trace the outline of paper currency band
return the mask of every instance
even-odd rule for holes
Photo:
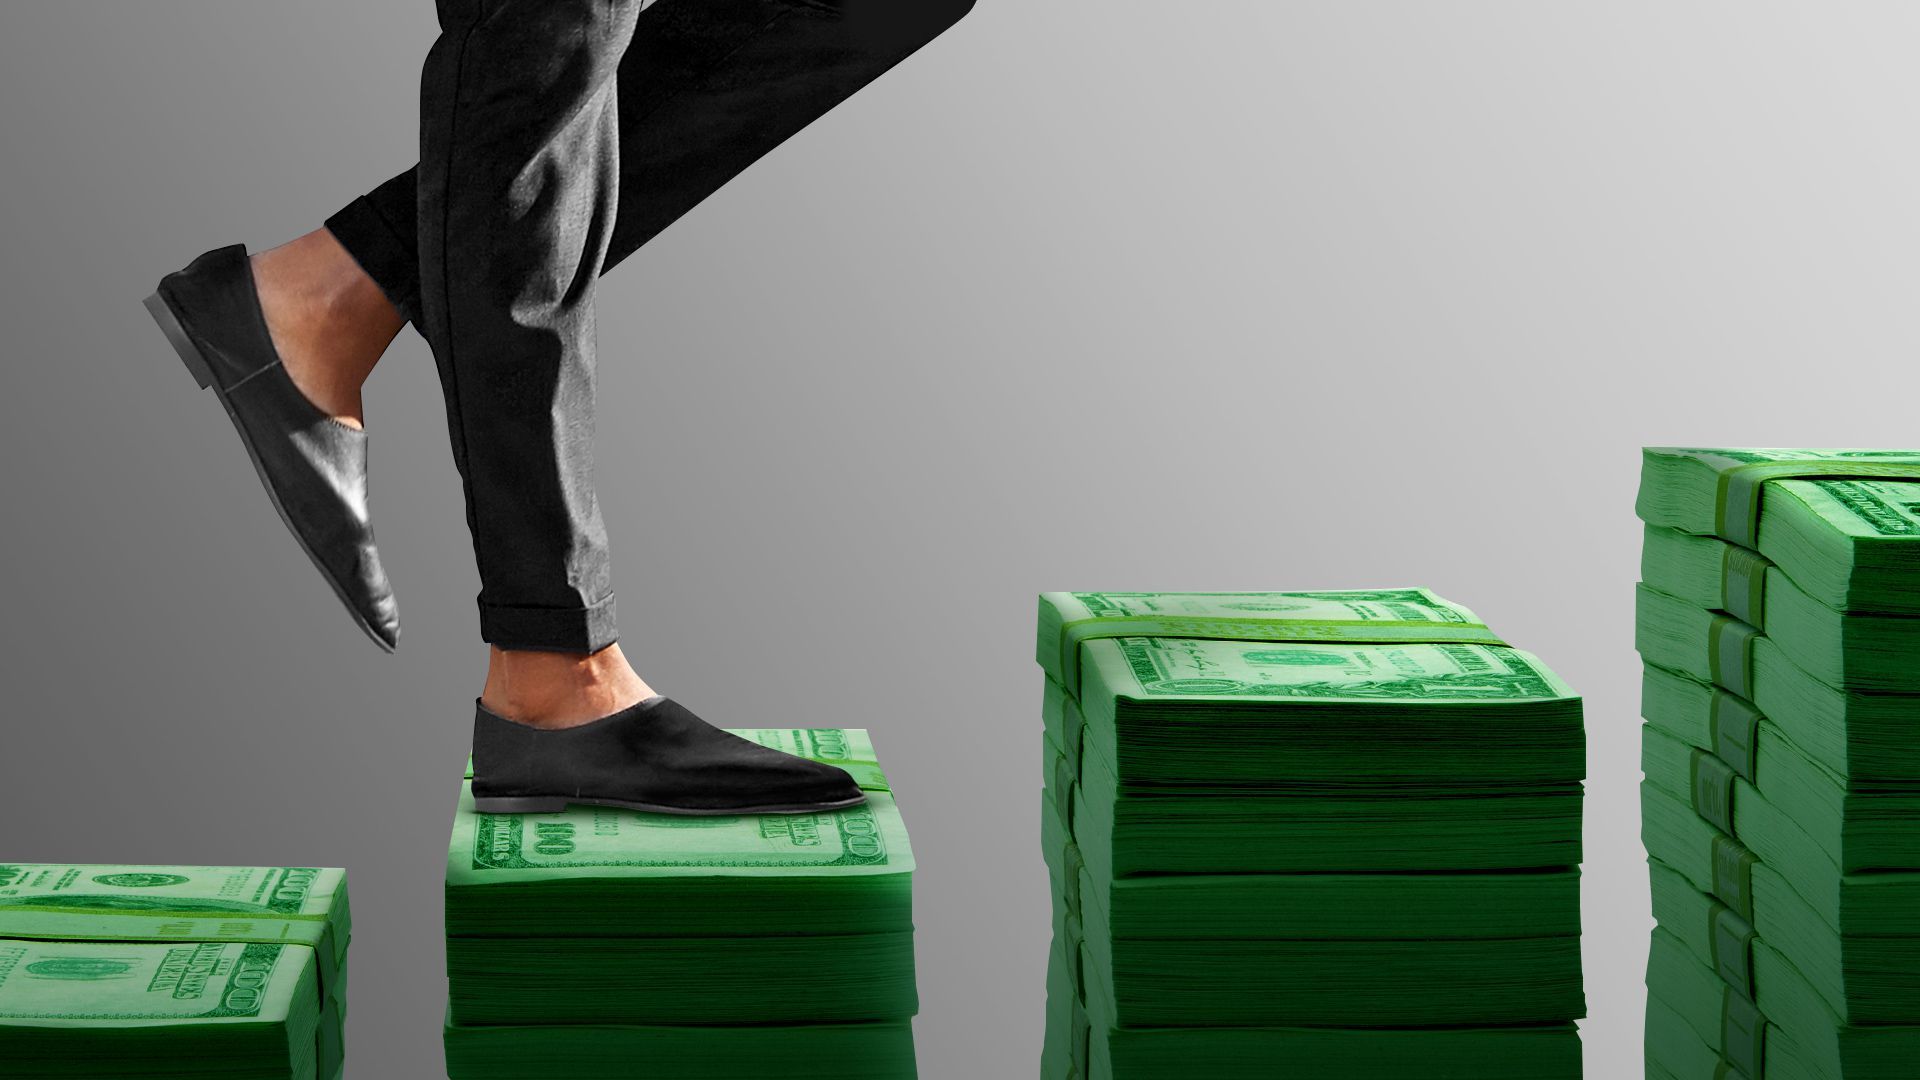
[[[1763,1076],[1766,1021],[1755,1003],[1729,986],[1723,996],[1721,1053],[1726,1063],[1747,1077],[1756,1078]]]
[[[1744,547],[1728,546],[1723,564],[1722,610],[1759,629],[1764,630],[1766,571],[1773,565],[1762,556]]]
[[[1065,622],[1061,628],[1063,678],[1070,694],[1079,695],[1079,646],[1090,640],[1125,637],[1149,637],[1239,641],[1341,644],[1475,644],[1501,646],[1508,644],[1483,624],[1418,621],[1235,619],[1220,617],[1107,616]]]
[[[1691,780],[1693,807],[1698,815],[1724,833],[1737,838],[1733,817],[1733,797],[1735,773],[1732,768],[1717,756],[1704,750],[1694,749],[1691,761]]]
[[[1063,703],[1063,730],[1067,743],[1066,749],[1070,759],[1078,763],[1085,754],[1085,723],[1084,712],[1070,698]]]
[[[1077,999],[1072,1014],[1070,1051],[1073,1063],[1074,1077],[1085,1078],[1090,1076],[1090,1058],[1091,1024],[1082,999]]]
[[[1724,982],[1749,998],[1757,998],[1752,967],[1753,944],[1757,935],[1751,924],[1727,907],[1716,902],[1708,914],[1708,931],[1711,955],[1715,970]]]
[[[1716,513],[1716,536],[1746,548],[1758,549],[1758,529],[1762,486],[1769,481],[1793,479],[1882,480],[1920,480],[1920,464],[1847,460],[1814,460],[1750,463],[1723,470],[1719,475]]]
[[[1069,837],[1073,831],[1073,792],[1079,791],[1079,773],[1060,756],[1054,759],[1054,782],[1048,786],[1054,795],[1054,809],[1060,812],[1060,821],[1067,823]]]
[[[1711,682],[1744,698],[1752,699],[1752,643],[1760,632],[1751,625],[1729,616],[1715,615],[1711,624],[1709,638],[1709,667]]]
[[[1739,842],[1726,835],[1716,835],[1712,840],[1713,895],[1742,918],[1751,921],[1753,916],[1752,895],[1752,867],[1756,860],[1754,855]]]
[[[1745,698],[1717,689],[1712,695],[1710,707],[1710,729],[1715,756],[1727,764],[1735,773],[1750,783],[1754,781],[1757,768],[1757,730],[1762,714]]]
[[[335,951],[332,928],[325,915],[254,917],[235,914],[217,917],[197,917],[167,910],[129,911],[125,909],[72,907],[54,910],[24,908],[10,911],[0,907],[0,938],[59,941],[147,941],[163,943],[171,941],[252,944],[297,944],[312,948],[330,958]]]
[[[1071,911],[1077,912],[1082,910],[1082,894],[1081,883],[1082,871],[1085,865],[1083,854],[1075,842],[1069,841],[1063,860],[1063,899]]]

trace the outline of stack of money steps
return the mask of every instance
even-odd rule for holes
[[[1647,1076],[1660,1080],[1706,1078],[1868,1080],[1914,1077],[1920,1061],[1920,451],[1669,449],[1647,449],[1637,510],[1646,525],[1635,637],[1644,662],[1643,828],[1656,920],[1648,967]]]
[[[128,1077],[200,1077],[224,1080],[336,1080],[343,1075],[347,951],[352,923],[344,870],[323,868],[0,864],[0,1074],[12,1080],[122,1080]]]
[[[1585,751],[1580,699],[1534,657],[1503,645],[1472,613],[1419,588],[1321,593],[1045,593],[1040,602],[1038,657],[1046,675],[1042,832],[1055,909],[1042,1080],[1247,1080],[1279,1076],[1547,1080],[1581,1074],[1577,1019],[1583,1015],[1578,884]]]
[[[450,1005],[445,1033],[447,1068],[452,1080],[761,1080],[910,1080],[916,1075],[910,1019],[917,1013],[911,895],[913,860],[905,828],[866,731],[854,729],[736,730],[738,736],[847,769],[869,796],[862,806],[823,814],[684,817],[580,806],[555,814],[499,815],[475,813],[470,782],[463,787],[446,869],[446,923]]]

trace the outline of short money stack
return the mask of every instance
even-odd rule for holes
[[[1043,849],[1052,879],[1055,919],[1042,1080],[1236,1080],[1286,1076],[1538,1080],[1581,1075],[1576,1019],[1583,1015],[1578,885],[1585,752],[1580,699],[1534,657],[1503,645],[1473,614],[1422,589],[1310,593],[1051,593],[1041,596],[1037,655],[1046,675]]]
[[[464,786],[445,877],[450,1007],[444,1040],[452,1080],[760,1080],[911,1080],[915,1075],[911,1019],[917,1013],[911,895],[914,864],[905,828],[866,731],[851,729],[736,730],[739,736],[848,770],[870,797],[863,806],[823,814],[684,817],[580,806],[556,814],[498,815],[475,813],[469,785]]]
[[[1643,824],[1657,921],[1647,969],[1646,1074],[1656,1080],[1800,1078],[1887,1080],[1915,1077],[1920,1061],[1920,451],[1673,449],[1646,449],[1637,511],[1646,525],[1636,635],[1644,663]]]
[[[347,950],[352,928],[344,871],[336,869],[48,864],[0,864],[0,1074],[14,1080],[124,1080],[128,1077],[231,1077],[237,1080],[335,1080],[343,1074]]]

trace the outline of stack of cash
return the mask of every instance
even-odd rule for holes
[[[347,954],[352,922],[344,870],[323,868],[0,864],[0,1075],[21,1080],[169,1076],[334,1080],[343,1074]]]
[[[1676,449],[1646,449],[1637,511],[1646,525],[1636,635],[1643,662],[1643,829],[1657,921],[1648,964],[1647,1075],[1657,1079],[1803,1077],[1861,1080],[1913,1076],[1920,1056],[1920,662],[1920,451]]]
[[[456,816],[446,874],[446,926],[450,1005],[445,1033],[448,1072],[456,1080],[630,1080],[745,1080],[770,1076],[848,1080],[909,1080],[916,1074],[910,1020],[917,1013],[911,899],[913,860],[906,831],[866,731],[851,729],[736,730],[741,737],[848,769],[869,796],[863,806],[822,814],[688,817],[579,806],[555,814],[476,814],[467,784]]]
[[[1580,699],[1534,657],[1504,645],[1469,611],[1421,589],[1305,593],[1051,593],[1041,596],[1037,650],[1045,674],[1042,840],[1055,906],[1043,1080],[1149,1080],[1200,1075],[1229,1079],[1277,1076],[1543,1078],[1579,1076],[1581,1050],[1573,1021],[1583,1015],[1578,887],[1584,742]]]

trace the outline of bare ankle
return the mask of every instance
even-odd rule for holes
[[[481,698],[482,704],[498,715],[529,726],[553,729],[585,724],[623,710],[654,694],[651,688],[635,673],[616,644],[593,654],[491,649],[486,683]]]
[[[332,234],[322,228],[253,257],[252,266],[269,332],[293,383],[322,411],[357,426],[362,419],[360,388],[405,321]]]

